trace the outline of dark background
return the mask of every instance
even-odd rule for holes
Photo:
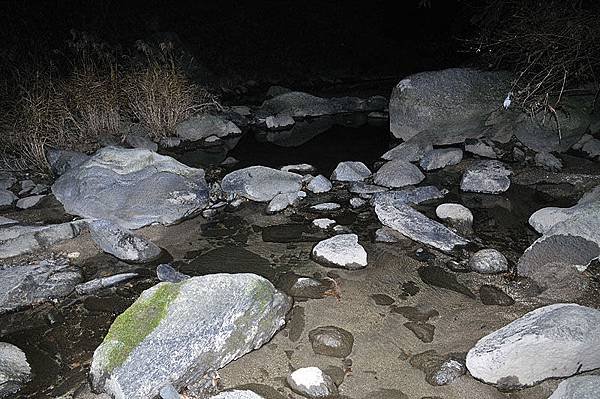
[[[109,43],[130,46],[138,39],[148,40],[157,32],[175,32],[196,58],[217,76],[222,78],[294,81],[321,74],[328,77],[359,76],[401,76],[412,72],[464,64],[468,55],[461,51],[461,39],[469,36],[471,11],[462,0],[432,0],[431,7],[420,7],[418,0],[398,1],[291,1],[287,0],[255,1],[130,1],[108,0],[97,1],[49,0],[44,1],[5,1],[0,3],[0,34],[5,51],[15,51],[35,55],[60,49],[69,38],[71,29],[88,32]]]

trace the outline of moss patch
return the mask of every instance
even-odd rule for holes
[[[143,340],[147,336],[156,328],[162,319],[166,316],[169,305],[175,300],[179,293],[181,283],[162,283],[151,296],[143,299],[139,299],[123,313],[117,317],[111,326],[104,340],[105,344],[110,342],[117,343],[110,345],[106,355],[107,362],[106,371],[110,372],[123,363],[129,355]]]

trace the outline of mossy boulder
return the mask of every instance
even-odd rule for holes
[[[154,398],[164,386],[170,384],[179,389],[197,381],[210,371],[220,369],[230,362],[268,342],[285,323],[285,316],[291,306],[291,299],[276,289],[268,280],[253,274],[214,274],[198,277],[194,277],[178,283],[160,283],[143,292],[136,302],[115,320],[101,345],[95,350],[90,373],[93,390],[100,392],[105,392],[116,398],[139,399]]]

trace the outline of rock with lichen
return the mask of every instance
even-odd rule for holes
[[[285,316],[291,306],[291,299],[279,291],[267,280],[254,274],[214,274],[188,279],[178,283],[160,283],[143,292],[136,302],[115,320],[102,343],[94,353],[90,374],[93,389],[97,392],[105,392],[117,399],[148,399],[156,397],[164,386],[171,384],[178,390],[202,380],[204,376],[268,342],[285,323]]]

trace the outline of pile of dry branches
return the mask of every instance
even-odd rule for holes
[[[598,90],[597,74],[600,70],[600,2],[596,0],[583,1],[553,0],[489,0],[479,3],[474,22],[478,28],[478,38],[468,41],[470,50],[483,57],[490,67],[512,70],[515,74],[511,95],[512,104],[520,107],[533,114],[543,110],[555,113],[565,95],[575,93],[582,90]]]

